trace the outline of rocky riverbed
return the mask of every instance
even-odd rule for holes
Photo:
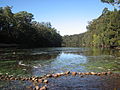
[[[2,85],[0,85],[0,90],[48,90],[46,89],[51,90],[89,90],[87,89],[94,90],[120,90],[120,74],[116,73],[108,72],[94,73],[96,72],[88,72],[84,73],[78,72],[73,72],[67,71],[67,72],[52,74],[48,74],[43,76],[37,77],[34,76],[30,77],[15,76],[6,74],[3,75],[2,73],[0,76],[0,83],[5,83]]]

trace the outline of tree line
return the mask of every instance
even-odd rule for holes
[[[87,28],[87,32],[83,33],[84,34],[72,35],[68,36],[68,35],[63,37],[63,45],[66,46],[89,46],[104,47],[116,47],[120,46],[120,10],[114,9],[114,11],[109,11],[108,8],[105,8],[102,13],[98,18],[93,20],[89,22],[89,25],[85,28]]]
[[[41,22],[33,21],[34,17],[33,19],[33,14],[26,11],[21,11],[17,13],[13,13],[12,11],[12,7],[7,6],[5,7],[0,7],[0,43],[13,44],[18,44],[19,46],[28,47],[54,47],[61,46],[62,41],[62,37],[55,28],[53,28],[50,22]]]
[[[63,46],[74,46],[72,47],[78,46],[76,47],[83,46],[88,46],[105,47],[120,47],[120,10],[114,9],[114,11],[111,11],[107,9],[109,8],[104,8],[104,9],[102,13],[98,18],[93,20],[89,22],[87,27],[85,28],[87,28],[87,32],[81,34],[71,35],[67,35],[63,37]],[[120,5],[120,0],[100,0],[105,3],[111,4],[116,7],[118,8],[120,7],[119,3]]]

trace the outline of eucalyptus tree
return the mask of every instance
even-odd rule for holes
[[[64,45],[71,46],[75,46],[75,42],[77,47],[78,46],[77,44],[78,40],[77,42],[78,38],[79,38],[79,40],[82,44],[80,45],[87,46],[93,46],[100,47],[98,46],[105,47],[119,47],[120,45],[120,10],[115,9],[114,11],[110,11],[106,8],[105,8],[102,13],[98,18],[91,21],[89,23],[87,27],[87,32],[86,32],[82,34],[77,35],[65,36],[63,37]],[[79,37],[77,37],[78,35]]]
[[[23,44],[30,42],[32,41],[29,41],[31,37],[29,36],[33,33],[31,32],[32,30],[31,24],[32,25],[31,23],[33,19],[33,14],[31,13],[29,13],[25,11],[20,11],[22,12],[15,13],[14,16],[16,20],[15,23],[16,21],[16,35],[17,41],[20,41],[17,43],[25,43]]]
[[[1,7],[0,10],[0,43],[6,41],[4,42],[9,41],[9,43],[16,43],[23,46],[37,47],[41,47],[56,46],[61,46],[62,38],[60,34],[59,34],[55,28],[53,28],[50,22],[41,22],[33,21],[34,17],[33,19],[33,14],[26,11],[22,11],[17,13],[12,13],[12,7],[6,6],[8,7]]]
[[[101,2],[110,4],[119,8],[120,8],[120,0],[101,0]]]
[[[14,37],[12,33],[13,32],[14,24],[15,18],[14,20],[14,15],[11,10],[12,7],[7,6],[3,8],[2,6],[0,9],[0,19],[1,17],[0,22],[0,28],[2,33],[5,32],[7,33],[3,33],[7,35],[7,36],[3,38],[8,38],[6,37],[11,38],[12,41],[14,41]]]

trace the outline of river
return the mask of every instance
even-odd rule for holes
[[[69,47],[62,47],[60,48],[44,48],[26,49],[8,48],[1,48],[0,51],[0,73],[4,74],[7,73],[10,75],[29,76],[41,76],[46,74],[57,73],[68,71],[81,72],[104,72],[111,71],[115,73],[120,73],[120,50],[111,49],[103,48],[99,48],[81,47],[77,48]]]

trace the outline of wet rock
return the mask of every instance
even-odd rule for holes
[[[40,90],[47,90],[47,88],[48,87],[44,86],[39,89]]]
[[[42,82],[47,83],[48,83],[48,80],[45,80]]]
[[[101,75],[107,75],[107,72],[102,72]]]
[[[16,77],[15,80],[18,80]]]
[[[25,87],[28,89],[26,90],[33,90],[32,86]]]
[[[27,78],[25,79],[28,81],[31,79]]]
[[[102,73],[97,73],[97,76],[100,76],[101,74]]]
[[[22,81],[25,81],[25,78],[21,78]]]
[[[36,78],[32,77],[32,81],[36,80],[34,79]]]
[[[9,78],[13,78],[13,75],[8,75]]]
[[[35,86],[35,90],[39,90],[39,86]]]
[[[57,73],[57,76],[60,77],[61,75],[61,73]]]
[[[83,75],[87,75],[89,73],[85,73],[79,72],[76,74]]]
[[[70,74],[70,71],[66,71],[65,74],[66,75]]]
[[[82,73],[82,75],[86,75],[86,73]]]
[[[108,71],[110,72],[107,72],[108,75],[112,74],[112,72]]]
[[[90,72],[91,75],[96,75],[98,74],[94,72]]]
[[[90,72],[86,72],[85,75],[90,75]]]
[[[29,76],[28,80],[30,81],[31,80]]]
[[[80,75],[85,75],[85,73],[80,73]]]
[[[45,75],[40,78],[43,79],[49,78]]]
[[[15,80],[15,78],[13,77],[11,77],[10,80]]]
[[[78,72],[72,72],[72,74],[74,77],[77,73]]]
[[[38,83],[42,83],[43,81],[43,79],[38,79]]]
[[[59,76],[56,74],[51,75],[56,78],[57,77]]]
[[[35,79],[31,81],[33,82],[37,82],[39,80],[35,78]]]
[[[64,74],[64,73],[60,73],[62,77]]]
[[[48,78],[53,76],[51,74],[47,74],[46,77]]]
[[[82,75],[82,73],[80,72],[77,73],[80,75]]]

